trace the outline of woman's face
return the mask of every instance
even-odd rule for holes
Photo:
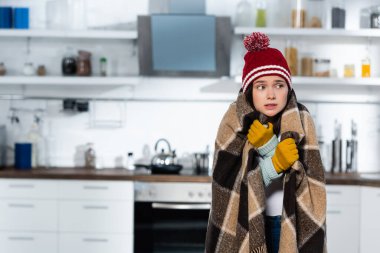
[[[288,91],[289,89],[285,79],[278,76],[264,76],[254,81],[253,86],[252,93],[254,108],[268,117],[272,117],[276,115],[284,109],[286,105],[287,101]]]

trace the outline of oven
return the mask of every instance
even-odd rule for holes
[[[211,183],[166,183],[135,182],[135,213],[134,236],[134,252],[139,253],[159,253],[180,252],[203,253],[205,248],[205,239],[211,200]]]

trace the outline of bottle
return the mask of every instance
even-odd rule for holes
[[[134,157],[133,152],[128,152],[127,156],[127,160],[126,169],[131,170],[135,170],[134,159]]]
[[[107,59],[105,57],[101,57],[103,58],[100,58],[100,75],[103,76],[107,76]]]
[[[370,59],[368,55],[362,60],[362,76],[363,78],[367,78],[371,76],[371,70]]]
[[[258,0],[257,5],[256,25],[256,27],[266,27],[266,20],[267,4],[266,0]]]
[[[86,144],[85,159],[85,167],[89,169],[95,169],[96,167],[96,155],[93,145],[94,147],[93,143],[88,143]]]
[[[39,119],[35,117],[35,121],[32,124],[30,129],[27,135],[27,138],[30,143],[32,143],[32,157],[31,161],[32,167],[33,168],[41,166],[43,165],[41,164],[44,159],[43,157],[44,155],[43,139],[41,134],[40,132],[40,128],[38,124]]]
[[[252,7],[248,0],[242,0],[238,3],[235,16],[235,26],[252,26],[254,21],[252,9]]]
[[[87,51],[81,50],[78,51],[79,55],[79,56],[77,64],[77,75],[80,76],[90,76],[92,72],[91,63],[91,53]]]

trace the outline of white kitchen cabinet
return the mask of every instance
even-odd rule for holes
[[[36,252],[40,253],[69,252],[94,253],[98,252],[133,253],[134,193],[133,182],[120,181],[84,180],[52,180],[16,179],[0,179],[0,252],[17,253]]]
[[[110,252],[116,252],[133,253],[134,196],[133,183],[129,182],[96,181],[92,180],[62,180],[59,184],[58,196],[59,200],[59,252],[79,252],[83,253]]]
[[[133,237],[128,235],[94,234],[69,234],[61,233],[59,240],[59,253],[71,253],[75,252],[86,253],[86,252],[93,253],[124,253],[133,252]]]
[[[59,217],[60,231],[65,232],[114,233],[124,233],[133,234],[133,201],[126,202],[106,201],[60,201],[59,212]]]
[[[378,239],[380,232],[380,188],[376,187],[361,187],[361,226],[360,230],[361,234],[361,253],[371,253],[379,251]]]
[[[26,252],[35,253],[57,253],[57,246],[58,242],[56,233],[42,233],[20,232],[0,232],[0,252],[5,253],[28,253]],[[71,252],[76,252],[75,250]]]
[[[360,187],[356,186],[330,185],[326,185],[327,195],[327,247],[329,253],[339,253],[343,252],[348,253],[359,253],[360,236],[359,232],[360,228]]]

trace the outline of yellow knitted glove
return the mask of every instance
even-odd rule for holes
[[[293,138],[287,138],[279,143],[276,148],[275,152],[272,158],[272,162],[274,167],[278,174],[288,169],[293,163],[299,159],[299,156],[297,147]]]
[[[270,122],[267,127],[263,126],[258,120],[254,120],[254,121],[250,127],[247,137],[250,143],[256,148],[258,148],[266,144],[273,136],[273,126]]]

